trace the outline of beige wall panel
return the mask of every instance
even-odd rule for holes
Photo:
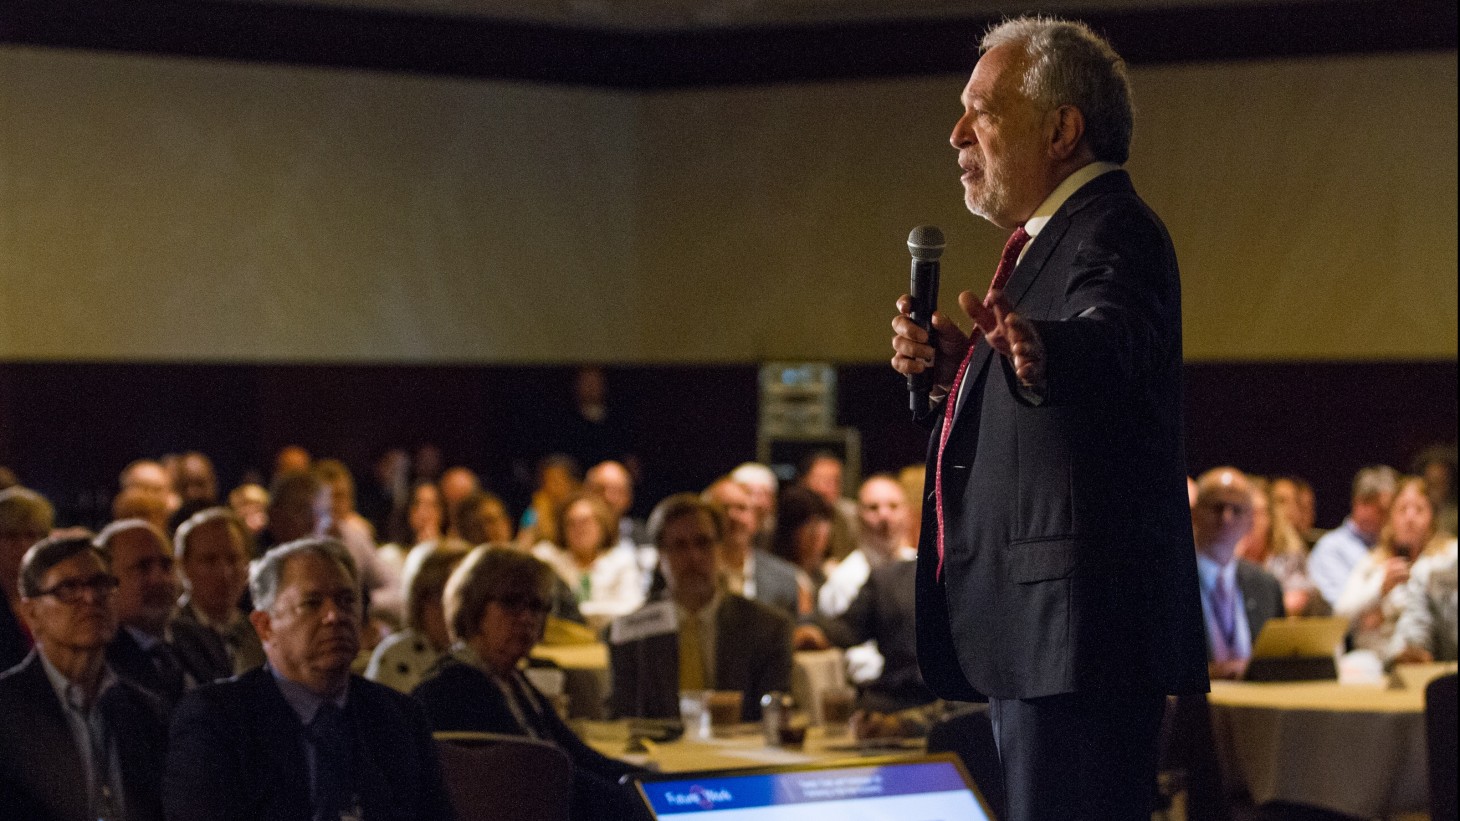
[[[920,222],[941,225],[949,237],[942,305],[954,310],[957,289],[985,287],[1003,236],[964,210],[948,133],[957,115],[962,76],[642,94],[372,73],[0,48],[0,358],[452,362],[731,362],[785,358],[885,360],[892,300],[907,287],[906,233]],[[1170,225],[1184,269],[1188,359],[1454,359],[1456,344],[1456,68],[1454,53],[1138,68],[1134,74],[1140,111],[1131,168],[1139,188]]]

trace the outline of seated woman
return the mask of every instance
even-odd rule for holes
[[[1438,550],[1446,540],[1436,537],[1435,510],[1422,478],[1410,476],[1401,479],[1378,543],[1354,568],[1334,609],[1335,614],[1352,620],[1353,648],[1371,650],[1383,658],[1387,655],[1395,626],[1405,606],[1405,588],[1413,564],[1423,553]]]
[[[616,518],[603,499],[591,493],[577,492],[568,497],[557,513],[554,530],[558,536],[557,540],[539,542],[532,550],[533,555],[550,565],[567,587],[575,593],[578,610],[586,617],[590,626],[602,626],[614,618],[631,612],[643,603],[641,573],[633,553],[611,550],[618,542]]]
[[[1306,573],[1308,547],[1285,516],[1272,514],[1275,507],[1271,483],[1262,477],[1248,476],[1252,491],[1252,525],[1247,534],[1238,543],[1234,552],[1237,557],[1262,567],[1278,579],[1282,587],[1285,612],[1294,615],[1326,615],[1327,606],[1321,595],[1316,595],[1314,586]]]
[[[472,551],[453,573],[446,586],[444,601],[447,625],[456,643],[436,672],[413,691],[437,731],[476,731],[531,737],[553,743],[566,753],[574,768],[571,810],[573,819],[630,818],[638,805],[632,794],[617,783],[619,777],[635,770],[631,765],[601,755],[578,738],[518,667],[542,636],[551,601],[553,570],[532,556],[501,546],[482,546]]]
[[[771,540],[771,552],[801,569],[810,581],[810,601],[816,603],[819,591],[835,563],[828,558],[832,528],[835,511],[824,499],[808,489],[798,486],[792,486],[783,491],[778,499],[775,526]]]
[[[376,648],[365,671],[365,677],[408,694],[436,665],[451,645],[442,600],[447,578],[471,548],[463,542],[448,539],[434,542],[424,542],[412,551],[404,569],[405,603],[405,628],[385,638]]]
[[[1440,541],[1439,547],[1428,550],[1414,564],[1404,592],[1405,603],[1389,649],[1391,658],[1398,663],[1454,662],[1460,654],[1460,629],[1457,625],[1457,553],[1457,539],[1451,537]]]

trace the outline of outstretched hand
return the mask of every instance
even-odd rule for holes
[[[1001,355],[1012,359],[1016,376],[1024,387],[1037,390],[1043,387],[1046,371],[1045,349],[1037,329],[1031,321],[1012,311],[1001,290],[992,292],[982,301],[971,291],[962,291],[958,297],[960,305],[973,321],[977,331],[982,333],[990,346]]]

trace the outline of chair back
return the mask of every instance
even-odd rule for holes
[[[1457,675],[1452,673],[1430,681],[1425,690],[1425,710],[1431,813],[1432,819],[1448,819],[1460,817],[1460,809],[1457,805]]]
[[[570,761],[564,752],[550,743],[526,737],[476,732],[438,732],[435,738],[448,791],[460,821],[568,821],[572,774]]]

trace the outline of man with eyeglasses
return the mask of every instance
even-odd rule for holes
[[[407,696],[349,673],[358,650],[362,600],[357,570],[347,550],[335,540],[305,538],[272,549],[254,565],[249,579],[255,609],[249,616],[263,644],[268,665],[187,693],[175,709],[163,795],[169,818],[202,821],[213,819],[311,819],[319,821],[446,819],[453,817],[427,721],[420,707]]]
[[[22,664],[0,675],[0,805],[6,818],[123,821],[162,820],[160,781],[166,750],[166,729],[157,699],[121,679],[105,662],[104,650],[117,628],[113,597],[118,583],[87,531],[67,531],[38,542],[22,558],[18,586],[22,615],[34,638],[35,648]]]
[[[29,547],[48,536],[53,524],[53,508],[43,496],[21,485],[0,490],[0,673],[18,664],[30,653],[33,643],[27,630],[23,627],[18,597],[18,583],[22,559]]]
[[[1244,676],[1251,654],[1252,644],[1267,619],[1285,616],[1281,584],[1273,575],[1257,564],[1235,558],[1236,545],[1252,526],[1252,488],[1244,474],[1233,467],[1218,467],[1203,473],[1197,480],[1197,499],[1192,511],[1193,533],[1197,556],[1198,573],[1207,639],[1209,676],[1214,679],[1236,679]]]
[[[176,619],[179,588],[172,551],[166,536],[145,519],[124,519],[108,525],[96,536],[96,546],[106,554],[120,585],[114,598],[119,628],[106,650],[107,660],[121,675],[158,696],[170,710],[186,690],[232,675],[232,666],[222,640],[209,629]]]

